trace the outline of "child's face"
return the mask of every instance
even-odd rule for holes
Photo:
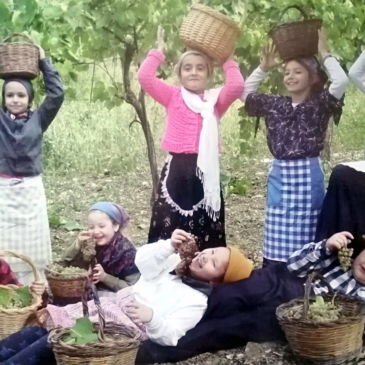
[[[225,247],[220,247],[212,249],[207,249],[198,254],[193,260],[189,268],[192,276],[199,280],[208,282],[213,283],[219,283],[223,278],[229,263],[230,256],[230,252],[229,248]]]
[[[292,60],[287,63],[285,67],[284,74],[284,84],[288,91],[292,94],[302,94],[310,91],[311,84],[310,75],[306,68],[296,61]]]
[[[182,85],[187,89],[192,92],[199,94],[204,93],[205,89],[206,90],[209,77],[208,74],[208,67],[205,60],[202,56],[198,55],[188,55],[183,59],[180,71],[180,80]]]
[[[365,285],[365,250],[363,250],[355,259],[353,262],[352,266],[352,270],[354,278],[360,283],[363,285]]]
[[[13,81],[6,84],[5,89],[5,106],[11,114],[18,115],[24,113],[28,110],[29,102],[29,97],[26,89],[20,82]]]
[[[103,212],[95,210],[90,213],[88,217],[88,229],[90,233],[92,233],[94,240],[95,238],[97,246],[102,246],[110,243],[114,235],[119,229],[119,225],[115,225],[112,221],[108,215]]]

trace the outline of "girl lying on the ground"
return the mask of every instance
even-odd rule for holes
[[[125,235],[125,232],[130,219],[128,213],[120,206],[116,204],[108,202],[100,202],[95,204],[89,209],[88,222],[88,230],[79,234],[78,240],[66,249],[62,259],[72,265],[83,266],[83,260],[81,252],[82,247],[91,239],[95,240],[96,259],[97,263],[94,270],[93,279],[99,290],[108,290],[114,292],[135,284],[138,280],[140,276],[138,269],[135,264],[136,248]]]
[[[355,296],[365,301],[365,252],[364,245],[354,250],[359,254],[352,263],[352,270],[344,272],[341,267],[337,257],[338,250],[352,241],[353,236],[348,231],[333,235],[330,239],[315,243],[308,243],[301,249],[292,254],[287,263],[287,269],[280,264],[273,264],[261,269],[254,270],[250,278],[234,283],[215,287],[209,297],[207,310],[202,320],[182,338],[178,342],[177,346],[171,347],[163,347],[148,340],[142,343],[138,352],[136,364],[166,363],[180,361],[205,352],[210,352],[243,346],[249,341],[260,342],[279,340],[284,340],[284,336],[276,317],[276,309],[280,304],[288,302],[293,299],[304,296],[304,286],[306,274],[316,269],[324,275],[335,292]],[[315,282],[312,286],[312,294],[320,295],[326,292],[327,288],[320,283]]]
[[[189,266],[189,275],[180,277],[173,272],[179,268],[181,260],[176,252],[180,246],[190,239],[190,234],[177,229],[170,240],[162,241],[153,244],[145,245],[138,250],[136,257],[136,264],[142,274],[139,280],[133,287],[123,289],[118,292],[116,298],[101,298],[101,304],[107,321],[134,327],[140,331],[143,340],[148,339],[163,346],[175,346],[180,338],[200,321],[207,307],[207,301],[213,284],[230,283],[244,279],[250,276],[253,265],[235,248],[220,247],[213,249],[208,249],[196,255]],[[52,354],[47,344],[47,329],[34,327],[25,329],[6,339],[0,343],[0,360],[3,364],[24,365],[42,364],[46,356],[48,365],[52,364],[51,358]],[[48,328],[60,325],[63,327],[72,326],[78,318],[82,316],[82,305],[79,303],[61,308],[49,305],[44,312],[46,316],[42,322],[44,326]],[[88,303],[90,318],[94,323],[98,320],[96,307],[92,301]],[[24,347],[19,344],[24,342]]]

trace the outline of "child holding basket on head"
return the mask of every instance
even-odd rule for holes
[[[34,94],[32,83],[28,79],[19,77],[7,78],[3,84],[2,95],[2,107],[0,109],[0,234],[1,250],[11,250],[29,256],[37,266],[43,268],[51,262],[51,245],[46,200],[42,179],[42,141],[43,135],[56,116],[64,100],[64,90],[58,73],[49,59],[45,57],[45,51],[39,47],[39,67],[43,74],[46,90],[46,97],[38,109],[31,110]],[[15,258],[9,258],[9,262],[19,281],[30,286],[33,276],[28,265]]]
[[[164,61],[165,42],[163,29],[159,28],[158,35],[158,50],[151,50],[139,71],[138,78],[143,89],[154,99],[165,107],[167,112],[167,123],[161,147],[169,153],[162,172],[157,197],[153,209],[148,240],[150,243],[171,237],[173,231],[178,228],[193,234],[199,238],[201,251],[207,247],[226,246],[225,229],[224,204],[220,186],[219,149],[219,120],[230,106],[243,92],[244,82],[237,64],[233,60],[233,56],[222,65],[227,80],[223,88],[206,90],[213,73],[213,63],[205,54],[192,50],[184,53],[175,67],[181,86],[169,85],[156,77],[156,71]]]
[[[246,88],[241,98],[249,116],[265,117],[268,145],[274,159],[268,178],[268,185],[264,243],[264,265],[273,262],[285,262],[293,252],[299,250],[306,244],[314,240],[318,216],[320,212],[325,193],[324,174],[321,166],[320,153],[324,146],[324,141],[330,117],[338,121],[341,115],[343,103],[342,99],[348,82],[347,76],[335,58],[328,52],[325,33],[323,29],[319,31],[318,51],[322,58],[324,69],[315,57],[299,57],[286,61],[284,67],[284,84],[291,97],[257,94],[258,85],[266,78],[268,72],[282,63],[276,60],[276,50],[274,46],[267,47],[264,51],[261,64],[246,81]],[[325,87],[328,80],[325,70],[330,74],[332,85]]]

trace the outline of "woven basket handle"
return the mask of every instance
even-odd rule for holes
[[[318,272],[314,272],[310,274],[309,273],[305,286],[304,303],[303,318],[308,319],[309,303],[311,290],[312,288],[312,284],[315,279],[320,279],[326,287],[327,287],[330,294],[335,295],[334,291],[327,280],[323,275]]]
[[[87,298],[88,291],[88,287],[90,287],[92,292],[94,301],[97,309],[98,310],[99,322],[99,329],[98,333],[99,341],[101,342],[105,342],[104,327],[105,329],[105,318],[104,313],[101,307],[101,305],[96,286],[93,282],[89,281],[89,286],[86,285],[86,287],[83,293],[82,300],[82,304],[84,317],[89,317],[88,305]]]
[[[283,11],[280,17],[279,21],[280,23],[283,17],[287,12],[287,11],[291,9],[295,9],[297,10],[303,15],[304,19],[308,19],[309,18],[307,14],[303,9],[302,7],[296,5],[293,5],[286,7]]]
[[[22,260],[31,266],[34,278],[35,283],[36,282],[40,281],[40,274],[38,269],[35,264],[31,259],[31,258],[25,255],[21,254],[11,251],[0,251],[0,256],[3,257],[12,257],[17,258]]]
[[[32,44],[34,44],[33,40],[27,35],[26,34],[18,33],[12,33],[8,35],[2,42],[3,43],[10,39],[10,38],[17,37],[21,37],[25,38]]]

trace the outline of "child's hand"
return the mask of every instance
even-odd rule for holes
[[[190,234],[182,230],[178,229],[176,229],[173,233],[171,239],[171,245],[177,250],[181,244],[187,241],[191,236]]]
[[[326,246],[330,251],[335,252],[339,251],[342,248],[347,246],[354,238],[352,234],[348,232],[342,232],[334,235],[327,240],[326,245]]]
[[[103,281],[105,278],[106,274],[103,268],[100,264],[96,264],[93,271],[93,275],[92,278],[94,283],[96,284]]]
[[[45,58],[45,52],[41,46],[38,46],[39,49],[40,59],[41,60]]]
[[[264,49],[262,54],[262,58],[261,62],[260,67],[264,72],[267,72],[273,68],[277,67],[278,66],[282,63],[282,61],[277,59],[277,50],[275,44],[270,44],[272,45],[267,45]]]
[[[159,26],[158,28],[157,37],[157,44],[158,50],[162,52],[163,53],[165,53],[166,49],[166,45],[164,40],[165,36],[165,33],[163,28],[161,27],[163,26]]]
[[[318,31],[318,51],[322,58],[323,58],[329,54],[327,44],[327,38],[325,29],[323,27],[319,30]]]
[[[135,324],[140,324],[147,323],[151,321],[153,316],[153,310],[149,307],[136,301],[133,301],[133,302],[127,305],[126,304],[127,310],[127,314],[130,318]]]
[[[92,238],[92,233],[88,231],[81,231],[78,236],[78,241],[81,248],[86,242],[88,240]]]

